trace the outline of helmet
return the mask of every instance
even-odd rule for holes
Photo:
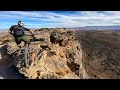
[[[19,20],[18,23],[18,25],[24,24],[23,25],[25,24],[23,22]]]

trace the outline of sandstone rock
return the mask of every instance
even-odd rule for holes
[[[2,44],[7,44],[9,42],[13,42],[14,40],[13,36],[9,35],[5,36],[3,36],[2,39]]]
[[[82,36],[79,37],[79,35],[75,38],[75,32],[63,29],[57,28],[51,29],[53,28],[45,28],[47,29],[36,30],[35,33],[37,38],[42,39],[39,41],[31,42],[29,55],[30,54],[29,60],[30,60],[29,66],[28,68],[24,67],[24,53],[18,49],[16,43],[12,41],[11,37],[11,35],[9,40],[9,35],[4,35],[3,42],[1,39],[0,42],[1,42],[0,49],[0,67],[5,67],[5,65],[9,65],[12,63],[15,65],[19,72],[27,78],[30,79],[119,79],[120,77],[120,68],[119,57],[120,53],[119,44],[119,42],[117,47],[116,45],[118,44],[109,44],[112,40],[108,43],[98,42],[103,39],[97,39],[95,35],[92,35],[88,33],[86,34],[82,32],[83,33],[76,33]],[[28,38],[32,39],[32,37],[28,35]],[[78,42],[77,38],[80,38]],[[0,78],[2,78],[1,74]],[[112,39],[115,40],[115,39],[116,38]]]
[[[14,65],[18,68],[19,72],[26,76],[27,77],[31,79],[65,79],[66,78],[70,79],[70,78],[74,79],[78,79],[79,77],[79,75],[77,74],[80,67],[79,62],[80,59],[79,54],[78,56],[80,50],[79,45],[78,43],[71,38],[68,37],[66,31],[63,32],[63,30],[61,31],[55,31],[51,33],[47,34],[44,41],[36,42],[32,42],[30,46],[31,50],[30,49],[31,53],[29,58],[30,62],[30,66],[27,68],[24,67],[24,63],[23,54],[19,54],[19,52],[15,52],[14,55]],[[53,40],[54,38],[53,45],[51,42],[51,35]],[[75,68],[75,70],[72,69]],[[44,34],[43,36],[45,36]],[[78,47],[79,49],[77,49]],[[72,51],[73,49],[73,53]],[[70,55],[71,53],[71,57]],[[68,54],[68,58],[67,56]]]
[[[8,43],[7,46],[7,54],[11,55],[12,54],[18,50],[19,49],[15,42],[11,42],[13,43]]]
[[[63,46],[67,44],[68,40],[68,36],[67,38],[66,34],[64,34],[59,31],[53,31],[50,35],[50,42],[52,43],[56,43],[54,44],[59,43],[59,45],[63,45]]]
[[[74,73],[70,73],[66,74],[63,78],[62,76],[62,79],[81,79]]]

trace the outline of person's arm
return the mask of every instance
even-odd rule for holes
[[[34,33],[33,30],[26,28],[24,29],[32,33],[33,34]]]
[[[8,30],[8,33],[11,34],[11,30]]]
[[[33,33],[33,30],[29,29],[24,27],[24,29],[32,33]]]
[[[30,29],[29,31],[33,34],[34,33],[33,30]]]
[[[9,34],[13,35],[12,30],[13,30],[13,26],[12,25],[8,31]]]

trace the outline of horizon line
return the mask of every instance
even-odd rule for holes
[[[91,26],[80,26],[76,27],[39,27],[41,28],[35,27],[37,28],[33,27],[34,28],[30,27],[30,29],[34,29],[47,28],[72,28],[85,27],[93,27]],[[120,26],[120,25],[104,25],[106,26]],[[4,28],[0,29],[1,30],[7,30],[5,29],[9,30],[9,28]],[[99,26],[97,27],[102,26],[104,26],[102,25],[92,25],[95,26]],[[29,27],[28,26],[28,28],[29,28]]]

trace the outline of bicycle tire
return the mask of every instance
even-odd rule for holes
[[[29,65],[29,49],[27,44],[26,43],[24,50],[24,58],[25,62],[24,60],[25,64],[25,67],[28,67]]]

